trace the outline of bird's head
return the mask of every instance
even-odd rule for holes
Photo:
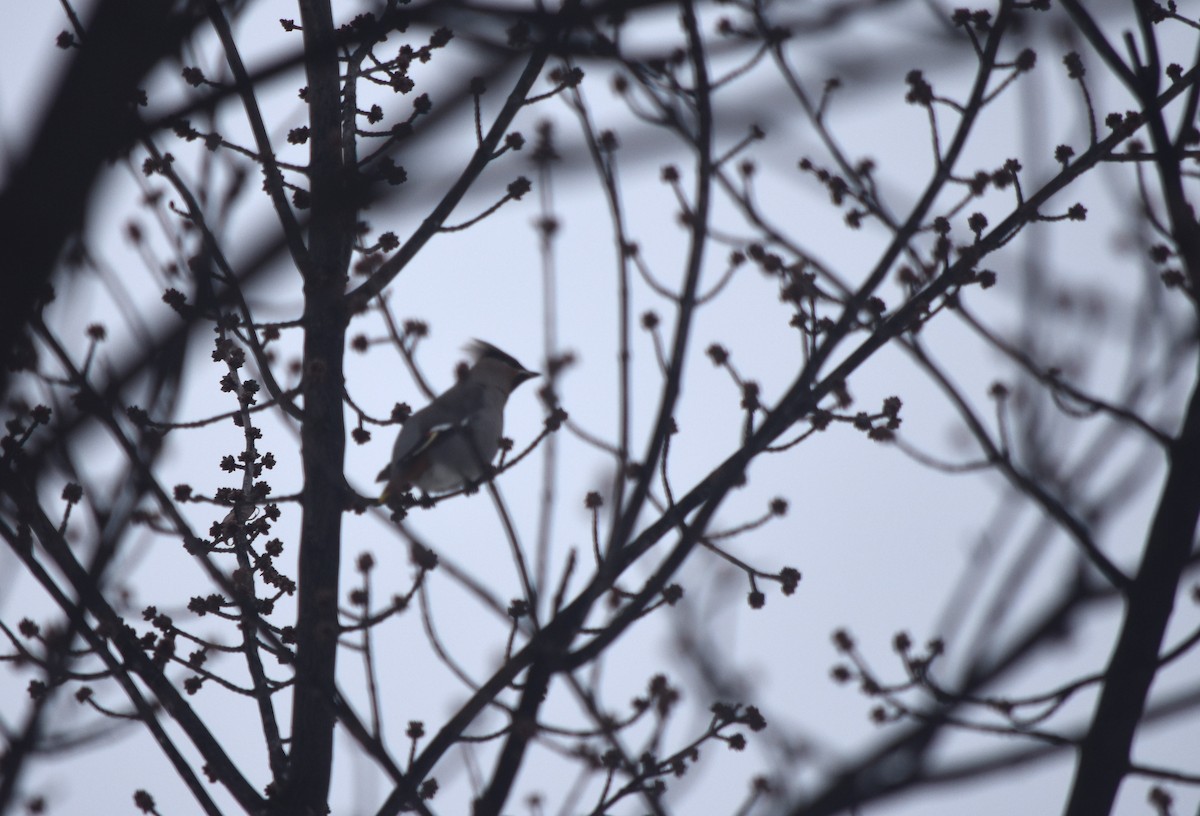
[[[513,357],[495,346],[483,341],[475,339],[469,348],[475,359],[471,370],[472,374],[496,383],[509,394],[525,381],[541,375],[527,369]]]

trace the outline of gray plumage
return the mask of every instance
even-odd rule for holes
[[[447,492],[480,480],[497,453],[504,423],[504,410],[509,394],[523,382],[538,375],[525,369],[517,360],[494,346],[477,340],[471,347],[476,361],[461,380],[410,417],[404,424],[395,442],[391,463],[380,472],[377,481],[386,481],[385,496],[394,489],[416,487],[427,493]]]

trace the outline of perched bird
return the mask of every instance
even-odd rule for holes
[[[524,381],[540,375],[526,369],[513,357],[486,342],[476,340],[470,348],[475,362],[461,380],[406,420],[396,439],[390,464],[380,472],[376,481],[387,482],[381,501],[400,490],[416,487],[428,494],[452,491],[482,478],[497,452],[503,429],[504,409],[509,395]]]

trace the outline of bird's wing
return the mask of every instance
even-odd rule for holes
[[[428,411],[435,406],[436,402],[416,413],[406,422],[397,438],[393,451],[392,462],[381,470],[376,480],[381,482],[389,480],[393,465],[403,465],[413,460],[436,443],[469,427],[475,414],[484,409],[483,389],[475,383],[461,382],[439,398],[438,402],[455,404],[461,413],[452,418],[439,421],[430,421]]]
[[[426,429],[422,436],[418,438],[413,446],[397,459],[402,462],[413,460],[431,447],[440,440],[460,431],[469,425],[469,416],[454,422],[446,422],[433,425]]]

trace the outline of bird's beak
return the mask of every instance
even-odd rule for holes
[[[516,373],[514,380],[514,388],[524,382],[530,379],[541,376],[538,372],[523,370]]]

